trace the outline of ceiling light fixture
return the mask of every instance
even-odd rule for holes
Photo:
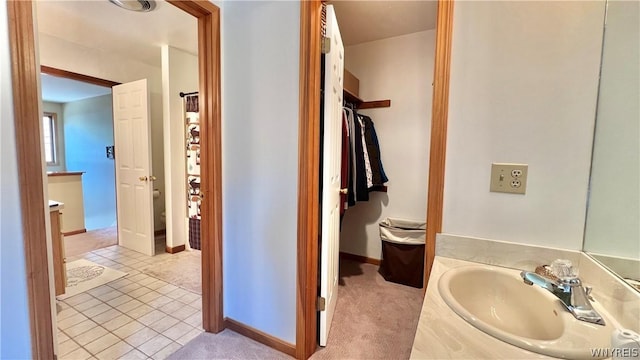
[[[108,1],[124,9],[139,12],[149,12],[155,9],[156,5],[155,0],[110,0]]]

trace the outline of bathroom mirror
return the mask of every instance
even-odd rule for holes
[[[583,250],[591,255],[640,291],[640,101],[640,59],[639,55],[640,43],[640,1],[608,0],[607,7],[602,56],[601,71],[594,138],[591,173]]]

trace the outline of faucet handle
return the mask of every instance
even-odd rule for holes
[[[593,289],[591,286],[584,286],[585,294],[589,300],[594,301],[595,301],[591,295],[591,293]]]
[[[570,260],[560,259],[555,259],[551,264],[551,269],[553,274],[558,278],[562,280],[568,280],[573,279],[578,277],[578,273],[577,268],[575,268]]]

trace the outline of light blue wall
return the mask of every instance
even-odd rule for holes
[[[26,281],[26,272],[24,248],[20,211],[20,196],[18,180],[17,163],[11,81],[9,74],[11,73],[8,36],[7,8],[4,2],[0,6],[0,64],[0,114],[0,188],[0,359],[31,359],[31,348]]]
[[[299,37],[299,1],[265,1],[249,2],[225,2],[222,21],[224,40],[222,45],[223,101],[223,161],[224,311],[227,316],[294,345],[296,332],[296,280],[298,157]]]
[[[105,146],[114,144],[114,140],[111,94],[63,104],[66,165],[67,171],[85,171],[83,178],[83,191],[86,229],[91,230],[114,226],[116,222],[115,169],[114,160],[106,158]]]

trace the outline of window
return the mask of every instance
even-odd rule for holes
[[[56,113],[44,113],[43,120],[43,124],[44,146],[45,157],[47,165],[56,165],[58,161],[57,156],[57,130]]]

